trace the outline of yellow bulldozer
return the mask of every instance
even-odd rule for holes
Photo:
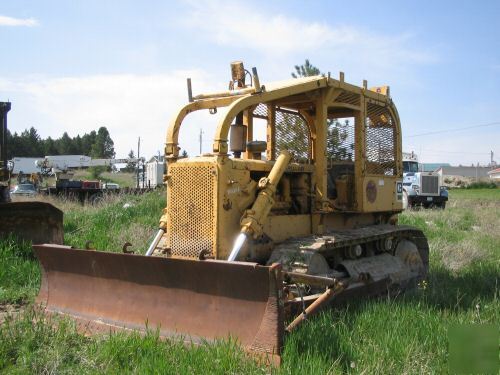
[[[11,202],[10,191],[11,174],[13,167],[13,163],[7,160],[7,114],[11,108],[11,102],[0,102],[0,238],[2,239],[11,236],[17,240],[26,241],[30,241],[35,244],[49,243],[59,244],[63,244],[63,212],[49,203],[37,201]]]
[[[49,245],[35,246],[35,252],[44,270],[38,301],[48,314],[67,315],[77,320],[84,331],[139,330],[156,327],[162,336],[196,343],[231,337],[237,339],[244,349],[279,361],[285,335],[321,308],[352,298],[379,294],[412,286],[427,275],[428,263],[428,243],[422,232],[412,227],[397,225],[398,215],[402,210],[402,163],[400,119],[387,87],[368,89],[366,80],[361,87],[346,83],[342,72],[337,80],[328,75],[300,78],[261,86],[256,69],[248,72],[240,61],[231,64],[231,78],[228,91],[193,96],[188,78],[189,102],[178,111],[168,127],[165,150],[168,163],[164,176],[167,204],[160,219],[158,233],[144,255],[96,251]],[[180,158],[178,138],[186,117],[197,111],[222,112],[214,135],[212,152],[195,157]],[[265,140],[257,140],[259,133],[265,135]]]

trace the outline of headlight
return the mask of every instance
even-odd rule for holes
[[[418,190],[419,189],[419,185],[415,184],[413,184],[412,187],[413,190]]]
[[[440,190],[447,190],[447,187],[445,186],[440,186]]]

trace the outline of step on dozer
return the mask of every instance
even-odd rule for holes
[[[322,76],[306,77],[261,87],[256,69],[252,69],[252,86],[244,83],[248,73],[241,62],[231,63],[232,77],[227,91],[193,96],[189,79],[188,90],[190,101],[175,116],[168,129],[165,152],[168,165],[164,177],[167,189],[167,205],[159,221],[158,233],[144,255],[84,250],[48,244],[33,246],[43,270],[42,284],[38,300],[48,314],[69,316],[75,319],[83,332],[158,329],[161,336],[197,343],[232,337],[245,349],[276,362],[280,359],[285,334],[295,329],[309,316],[325,307],[364,297],[412,287],[427,274],[428,248],[426,237],[416,228],[397,225],[397,216],[402,210],[401,132],[399,118],[387,87],[369,89],[348,84],[341,73],[339,80]],[[207,110],[214,114],[219,107],[228,107],[217,127],[212,153],[190,158],[179,158],[178,136],[184,118],[194,111]],[[267,142],[254,139],[254,128],[264,122],[267,130]]]

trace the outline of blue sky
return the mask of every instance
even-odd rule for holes
[[[366,78],[371,86],[389,84],[402,121],[404,150],[418,152],[421,161],[450,162],[454,164],[488,163],[491,150],[500,163],[500,2],[416,1],[389,1],[379,2],[357,1],[259,1],[249,2],[227,1],[12,1],[0,0],[0,100],[12,100],[13,108],[9,116],[9,128],[15,132],[34,125],[43,137],[59,137],[65,130],[72,136],[105,125],[110,130],[119,157],[124,157],[131,148],[135,148],[139,135],[148,156],[162,149],[167,126],[177,107],[186,101],[185,77],[192,77],[194,92],[222,90],[227,86],[230,61],[243,59],[247,68],[257,66],[262,83],[289,78],[294,65],[302,63],[306,57],[323,71],[330,71],[334,77],[342,70],[348,82],[359,84]],[[202,125],[205,131],[204,152],[209,151],[215,122],[212,117],[194,116],[181,131],[181,146],[194,156],[198,149],[198,132]],[[419,134],[491,123],[495,125],[425,136],[411,137]]]

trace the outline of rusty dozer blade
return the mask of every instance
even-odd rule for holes
[[[30,241],[35,244],[50,243],[59,244],[63,244],[63,212],[49,203],[33,201],[25,202],[13,202],[0,204],[0,239],[11,234],[20,239]]]
[[[33,249],[43,268],[41,289],[37,299],[47,313],[68,315],[77,321],[80,329],[90,332],[105,332],[122,329],[146,330],[146,325],[151,329],[159,329],[160,336],[198,343],[231,337],[236,339],[244,349],[259,354],[268,355],[273,362],[279,361],[283,341],[284,327],[282,306],[279,302],[281,279],[280,266],[265,266],[249,263],[152,257],[137,255],[73,249],[67,246],[47,245],[36,245]]]

